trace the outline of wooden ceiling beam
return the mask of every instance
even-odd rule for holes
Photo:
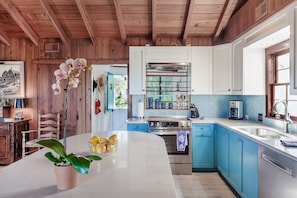
[[[39,44],[38,39],[39,41],[39,38],[36,33],[35,33],[31,27],[23,17],[17,9],[12,3],[10,0],[0,0],[0,2],[1,4],[14,20],[18,25],[25,33],[34,44],[34,45],[38,46]]]
[[[117,19],[119,27],[122,40],[123,43],[126,43],[127,42],[127,38],[125,29],[123,21],[123,17],[121,9],[121,7],[118,0],[113,0],[115,8]]]
[[[9,39],[6,34],[2,31],[0,31],[0,41],[7,45],[8,46],[10,46],[10,42]]]
[[[238,0],[226,0],[226,3],[224,7],[220,17],[214,33],[213,38],[214,41],[217,40],[222,31],[226,26],[234,10],[235,9],[238,2]]]
[[[152,15],[152,39],[153,43],[156,43],[156,39],[157,35],[156,30],[156,23],[157,19],[156,14],[157,10],[156,12],[157,9],[156,0],[152,0],[152,11],[151,9]]]
[[[69,41],[68,37],[59,21],[54,12],[50,6],[47,0],[39,0],[44,10],[51,21],[54,27],[58,33],[60,37],[60,38],[64,45],[68,46],[69,45]]]
[[[188,37],[188,34],[192,18],[194,6],[195,4],[195,0],[188,0],[190,1],[189,4],[188,10],[187,13],[186,21],[184,29],[183,38],[183,42],[185,45]]]
[[[81,0],[75,0],[76,4],[78,8],[84,23],[88,32],[90,37],[93,44],[94,45],[96,45],[96,39],[93,28],[90,21],[91,21],[87,13],[85,5],[83,4]]]

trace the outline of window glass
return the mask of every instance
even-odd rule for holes
[[[286,86],[275,86],[274,91],[275,89],[274,96],[274,100],[277,101],[282,100],[286,100]]]
[[[277,72],[278,70],[277,77],[277,82],[280,83],[288,83],[290,81],[289,58],[289,54],[285,54],[283,55],[277,56]]]

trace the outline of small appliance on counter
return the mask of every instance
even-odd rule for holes
[[[196,108],[195,104],[191,104],[190,107],[190,113],[191,111],[190,116],[192,118],[198,118],[199,117],[199,113],[197,107]]]
[[[237,100],[232,100],[230,101],[229,102],[229,119],[239,120],[243,119],[243,101]]]

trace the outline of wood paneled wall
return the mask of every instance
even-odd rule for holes
[[[97,38],[96,45],[92,45],[90,39],[71,39],[68,46],[63,45],[59,39],[40,39],[38,47],[34,45],[27,39],[12,38],[10,47],[0,42],[0,60],[21,60],[25,62],[25,90],[27,102],[27,107],[25,111],[25,117],[31,119],[30,124],[31,129],[37,128],[37,115],[38,111],[47,111],[64,113],[64,96],[54,97],[52,92],[51,85],[55,80],[53,75],[53,71],[58,68],[60,63],[71,57],[71,58],[82,57],[87,59],[89,65],[94,64],[106,64],[123,63],[128,64],[129,50],[129,46],[143,46],[146,44],[153,46],[181,46],[183,42],[180,38],[159,38],[154,44],[150,38],[135,37],[127,39],[127,43],[123,44],[121,40],[114,40],[107,38]],[[70,101],[71,111],[70,121],[71,134],[77,134],[91,131],[91,101],[91,92],[92,92],[90,71],[81,74],[81,83],[78,89],[71,93]],[[260,22],[273,14],[295,0],[267,0],[268,4],[268,15],[259,21],[256,21],[254,16],[249,14],[254,12],[255,8],[262,0],[249,0],[241,9],[237,14],[233,16],[222,36],[219,43],[224,43],[232,41],[239,36]],[[212,38],[193,38],[188,40],[188,44],[194,46],[208,46],[212,45]],[[44,43],[57,42],[60,44],[60,51],[53,53],[46,53],[44,49]]]
[[[222,34],[219,41],[216,43],[225,43],[234,41],[234,40],[266,19],[270,17],[278,11],[280,10],[291,3],[295,1],[293,0],[249,0],[237,13],[232,16],[225,30]],[[255,11],[256,7],[260,5],[263,1],[267,1],[267,15],[266,15],[262,18],[258,20],[256,20],[255,15]]]

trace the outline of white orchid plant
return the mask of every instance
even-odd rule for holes
[[[73,59],[67,59],[65,62],[61,63],[59,69],[55,70],[54,74],[56,78],[56,84],[55,82],[52,86],[53,91],[54,89],[54,94],[57,95],[61,93],[61,89],[60,82],[62,80],[66,80],[67,83],[65,88],[64,91],[66,92],[71,88],[77,88],[79,84],[79,77],[81,72],[86,70],[87,66],[87,62],[86,59],[82,58],[76,58],[75,60]]]
[[[65,62],[61,63],[59,69],[55,70],[54,74],[56,78],[56,83],[52,84],[52,88],[54,92],[55,96],[61,93],[61,85],[60,85],[62,80],[66,80],[66,84],[64,90],[66,94],[65,99],[65,115],[64,119],[65,121],[64,128],[64,132],[63,136],[64,142],[63,144],[66,149],[66,122],[68,118],[68,91],[72,88],[77,88],[79,85],[79,78],[80,74],[88,68],[91,71],[92,67],[88,67],[86,59],[82,58],[77,58],[75,59],[67,59]]]

